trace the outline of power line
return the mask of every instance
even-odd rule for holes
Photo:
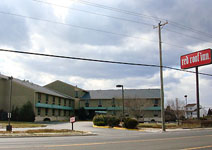
[[[91,27],[85,27],[77,25],[70,24],[64,23],[59,22],[46,19],[41,19],[36,17],[32,17],[23,15],[17,14],[6,12],[0,11],[0,14],[2,14],[14,16],[24,18],[30,19],[37,20],[45,22],[47,22],[55,24],[63,25],[72,27],[77,28],[83,29],[86,30],[90,30],[94,31],[99,32],[110,34],[116,35],[119,36],[127,37],[136,39],[140,39],[153,42],[159,42],[157,41],[151,40],[139,37],[131,36],[126,34],[111,32],[112,31],[107,31],[99,29],[89,28]]]
[[[163,29],[166,30],[170,32],[176,33],[183,36],[191,38],[205,42],[212,43],[212,42],[207,41],[203,39],[196,37],[185,34],[184,34],[180,32],[175,31],[168,29]]]
[[[145,15],[146,14],[141,14],[139,13],[126,10],[112,7],[104,5],[91,2],[83,0],[77,0],[78,3],[80,3],[88,5],[95,7],[109,10],[122,13],[135,16],[144,17],[146,18],[155,20],[160,21],[167,21],[167,20],[168,19],[165,19],[153,16]],[[191,27],[190,27],[180,24],[177,22],[170,20],[168,20],[169,21],[169,24],[182,29],[189,30],[192,32],[204,35],[205,36],[212,38],[212,35],[208,33],[201,31],[198,30]],[[74,0],[69,0],[72,1],[76,1]]]
[[[91,14],[105,17],[112,18],[118,20],[130,22],[134,23],[141,24],[148,26],[154,26],[151,24],[147,23],[133,20],[119,17],[112,16],[98,13],[90,11],[84,10],[73,8],[68,7],[66,6],[60,5],[53,3],[48,2],[39,0],[32,0],[39,3],[50,5],[53,5],[59,7],[71,10],[78,11]],[[200,38],[195,37],[181,33],[176,31],[171,31],[173,30],[166,29],[167,31],[179,34],[180,35],[191,38],[202,41],[207,42],[209,42]]]
[[[125,65],[135,66],[152,67],[157,68],[162,67],[159,65],[150,64],[136,63],[129,62],[115,61],[108,60],[96,59],[86,58],[78,57],[66,56],[58,55],[48,54],[32,52],[22,51],[14,50],[4,49],[0,49],[0,51],[5,52],[16,53],[30,55],[42,56],[47,57],[51,57],[64,59],[68,59],[77,60],[93,62],[102,63],[116,64]],[[195,73],[196,75],[196,72],[182,69],[166,66],[161,66],[164,68],[178,71],[186,72],[191,73]],[[204,73],[200,73],[200,72],[197,74],[208,76],[212,76],[212,74]]]
[[[94,31],[108,34],[112,34],[113,35],[125,37],[137,39],[141,39],[146,41],[155,42],[153,43],[158,43],[158,41],[151,40],[139,37],[137,37],[125,34],[112,32],[111,31],[107,31],[98,29],[91,28],[89,27],[85,27],[71,24],[63,23],[55,21],[45,19],[41,19],[36,17],[32,17],[23,15],[17,14],[6,12],[0,11],[0,14],[2,14],[14,16],[24,18],[35,20],[51,23],[56,24],[63,25],[71,27],[78,28],[86,30]],[[162,42],[162,43],[172,47],[176,47],[184,49],[188,49],[187,50],[189,49],[186,47],[181,46],[165,42]]]
[[[61,7],[67,9],[78,11],[91,14],[101,16],[115,19],[124,21],[136,23],[141,24],[148,26],[153,26],[153,24],[145,23],[146,22],[137,21],[129,19],[118,17],[113,16],[109,15],[107,15],[103,14],[90,11],[78,9],[76,8],[72,8],[60,5],[53,3],[43,1],[37,0],[32,0],[39,3],[41,3],[49,5],[53,5],[59,7]]]

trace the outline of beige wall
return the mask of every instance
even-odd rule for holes
[[[15,82],[13,82],[12,89],[12,93],[11,106],[20,108],[23,105],[29,101],[34,105],[35,104],[34,99],[35,94],[34,90],[27,87],[19,84]]]
[[[28,101],[30,101],[33,105],[34,103],[34,91],[13,81],[12,84],[12,89],[11,106],[11,111],[13,107],[20,107]],[[1,103],[0,109],[3,109],[5,111],[9,111],[10,92],[10,80],[8,80],[0,79],[0,105]]]
[[[113,105],[112,101],[114,100],[110,99],[103,99],[105,100],[101,100],[102,107],[112,107],[112,103]],[[95,99],[90,99],[92,100],[88,100],[89,104],[89,107],[98,107],[99,103],[99,100]],[[120,99],[115,99],[115,106],[117,107],[121,107],[122,105],[122,100]],[[80,100],[80,107],[85,107],[86,100]]]
[[[10,104],[6,102],[8,102],[8,97],[9,99],[8,94],[9,96],[9,91],[5,89],[7,88],[5,87],[8,87],[8,81],[4,79],[0,79],[0,109],[6,110],[4,109],[6,109],[5,106]]]

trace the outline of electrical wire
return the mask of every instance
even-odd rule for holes
[[[130,15],[142,17],[155,20],[162,21],[166,21],[168,20],[169,22],[169,24],[182,29],[188,30],[195,33],[204,35],[205,36],[212,38],[212,34],[211,34],[198,30],[191,27],[186,26],[174,21],[170,20],[171,19],[165,19],[154,16],[151,16],[139,13],[126,10],[112,7],[104,5],[91,2],[83,0],[69,0],[72,1],[76,1],[76,2],[91,6],[104,9],[113,11],[122,13]]]
[[[173,70],[185,72],[191,73],[195,73],[196,75],[196,72],[182,69],[166,66],[163,66],[151,64],[135,63],[130,62],[114,61],[108,60],[96,59],[86,58],[78,57],[66,56],[58,55],[48,54],[32,52],[22,51],[14,50],[4,49],[0,49],[0,51],[5,52],[16,53],[30,55],[42,56],[47,57],[51,57],[64,59],[68,59],[84,61],[94,62],[101,63],[118,64],[123,65],[138,66],[149,67],[160,68],[160,67]],[[212,74],[198,72],[198,74],[208,76],[212,76]]]
[[[141,24],[148,26],[153,26],[153,24],[145,23],[146,22],[137,21],[129,19],[118,17],[107,15],[103,14],[90,11],[78,9],[77,8],[73,8],[60,5],[53,3],[48,2],[39,0],[32,0],[39,3],[41,3],[51,5],[52,5],[63,8],[72,10],[77,11],[78,11],[91,14],[101,16],[115,19],[124,21],[136,23]]]
[[[7,12],[0,11],[0,14],[2,14],[14,16],[24,18],[36,20],[50,23],[62,25],[68,26],[76,28],[80,28],[81,29],[94,31],[108,34],[112,34],[113,35],[125,37],[137,39],[141,39],[146,41],[155,42],[153,43],[158,43],[158,41],[151,40],[139,37],[131,36],[126,34],[111,32],[112,31],[108,31],[97,29],[92,28],[88,27],[85,27],[71,24],[63,23],[55,21],[53,21],[45,19],[41,19],[39,18],[26,16],[18,14],[15,14]],[[172,47],[175,47],[190,50],[186,47],[185,47],[169,43],[165,42],[162,42],[162,43]]]
[[[119,20],[124,21],[130,22],[134,23],[141,24],[148,26],[153,26],[153,24],[151,24],[143,22],[133,20],[119,17],[112,16],[98,13],[90,11],[84,10],[73,8],[68,7],[61,5],[60,5],[53,3],[48,2],[39,0],[33,0],[33,1],[44,4],[51,5],[67,9],[71,10],[78,11],[91,14],[101,16],[110,18]],[[175,31],[167,29],[164,29],[170,32],[176,33],[183,36],[191,38],[202,41],[210,43],[210,42],[200,38],[195,37],[188,35]]]
[[[77,28],[78,28],[86,30],[90,30],[94,31],[99,32],[110,34],[112,34],[118,36],[127,37],[136,39],[140,39],[152,42],[159,42],[157,41],[151,40],[139,37],[131,36],[126,34],[111,32],[112,31],[107,31],[99,29],[95,29],[93,28],[87,27],[76,25],[64,23],[59,22],[46,19],[41,19],[36,17],[32,17],[23,15],[17,14],[6,12],[0,11],[0,14],[2,14],[14,16],[24,18],[36,20],[47,22],[55,24],[63,25],[72,27]]]

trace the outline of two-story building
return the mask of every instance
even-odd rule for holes
[[[197,118],[197,104],[193,103],[191,104],[187,104],[185,107],[185,117],[189,119],[190,118]],[[203,117],[207,115],[207,111],[203,108],[202,107],[201,105],[200,107],[200,117]]]
[[[30,82],[26,80],[20,80],[15,78],[11,79],[8,76],[0,75],[0,109],[9,112],[9,108],[13,108],[17,107],[19,108],[29,101],[30,101],[33,106],[34,110],[33,109],[35,116],[35,121],[52,120],[50,121],[67,120],[74,114],[74,100],[75,99],[70,96],[57,92]],[[10,94],[11,88],[12,86],[11,103],[10,102]]]
[[[160,97],[160,90],[158,89],[125,89],[124,92],[124,99],[122,99],[122,91],[120,90],[91,90],[86,93],[82,98],[81,96],[80,105],[81,109],[82,107],[86,110],[89,117],[91,118],[96,114],[106,114],[119,116],[123,116],[123,112],[125,116],[135,117],[141,121],[160,121],[161,119],[161,111],[160,104],[161,106]]]

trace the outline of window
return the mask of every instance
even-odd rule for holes
[[[58,105],[61,105],[61,98],[59,96]]]
[[[38,93],[38,103],[42,102],[41,101],[41,93]]]
[[[48,104],[48,95],[46,95],[46,104]]]
[[[66,106],[66,99],[64,99],[64,106]]]
[[[78,90],[76,91],[75,92],[75,98],[79,98],[79,94]]]
[[[86,100],[85,107],[89,107],[89,102],[87,98]]]
[[[37,115],[40,115],[41,112],[41,108],[37,108]]]
[[[102,107],[102,101],[100,99],[99,102],[98,107]]]
[[[61,110],[58,110],[58,116],[62,115],[61,114]]]
[[[55,114],[55,109],[52,109],[52,116],[56,115]]]
[[[52,103],[54,106],[55,102],[55,97],[53,95],[53,101]]]
[[[69,111],[69,116],[71,116],[71,111]]]
[[[45,108],[45,115],[48,116],[48,108]]]
[[[64,110],[64,116],[66,116],[66,110]]]
[[[157,107],[159,105],[159,101],[160,100],[156,99],[154,101],[154,107]]]
[[[112,107],[115,107],[115,98],[112,98]]]
[[[71,107],[71,100],[69,100],[69,107]]]
[[[158,111],[154,111],[154,117],[158,117]]]

